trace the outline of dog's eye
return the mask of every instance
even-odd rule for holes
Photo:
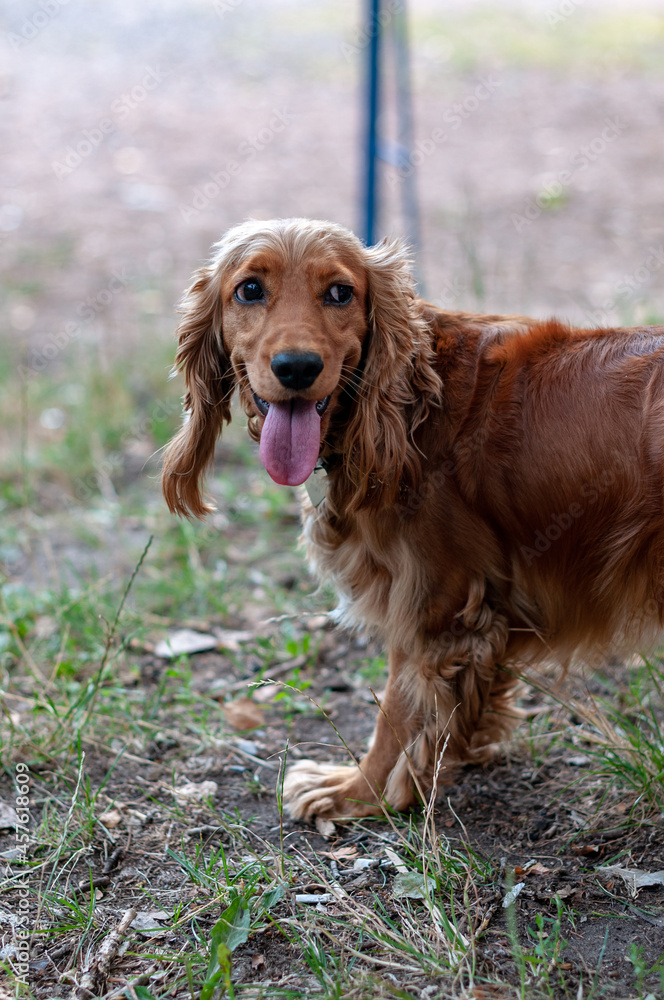
[[[330,304],[339,305],[343,305],[347,303],[352,299],[354,289],[350,286],[341,284],[334,284],[327,292],[325,296],[325,302]]]
[[[254,279],[250,279],[241,283],[235,291],[235,298],[242,302],[253,302],[262,300],[264,297],[264,291],[260,283]]]

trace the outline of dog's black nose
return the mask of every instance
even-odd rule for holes
[[[295,390],[309,388],[314,382],[324,367],[324,362],[318,354],[313,352],[282,352],[274,356],[271,362],[271,369],[284,387]]]

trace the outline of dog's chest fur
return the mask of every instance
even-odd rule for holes
[[[394,641],[396,633],[407,627],[412,631],[412,622],[418,620],[422,602],[426,600],[427,586],[422,572],[416,571],[407,538],[402,532],[384,530],[391,517],[384,512],[361,512],[344,519],[342,524],[334,525],[327,516],[325,502],[315,509],[306,498],[303,504],[303,539],[309,564],[316,577],[333,586],[339,601],[336,616],[340,624],[352,629],[365,628],[382,639]]]

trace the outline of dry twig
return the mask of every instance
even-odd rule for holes
[[[109,975],[112,963],[116,957],[123,939],[137,914],[135,909],[130,908],[124,914],[118,925],[103,941],[97,953],[89,963],[83,972],[78,985],[72,995],[71,1000],[89,1000],[99,994],[103,984]]]

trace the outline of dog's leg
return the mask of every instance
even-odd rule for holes
[[[456,764],[489,756],[493,745],[509,733],[516,717],[511,707],[515,684],[513,677],[497,666],[505,651],[506,628],[502,620],[488,616],[480,627],[470,628],[462,635],[434,644],[417,658],[392,650],[389,679],[370,750],[357,766],[324,764],[302,760],[289,769],[284,782],[284,800],[293,818],[310,820],[315,814],[332,818],[364,816],[381,813],[380,800],[399,811],[409,807],[419,797],[428,795],[432,787],[452,782]]]
[[[388,802],[398,801],[402,790],[415,786],[421,796],[429,796],[432,789],[452,783],[459,763],[485,760],[495,753],[499,741],[509,734],[518,716],[512,706],[516,682],[512,675],[498,666],[505,654],[507,630],[503,619],[486,608],[483,613],[466,617],[466,630],[453,636],[446,630],[439,640],[431,643],[425,654],[406,663],[400,674],[400,683],[406,695],[412,718],[418,720],[415,735],[388,776],[384,796]]]
[[[496,669],[489,694],[487,705],[472,736],[469,744],[468,759],[473,762],[482,762],[492,759],[498,751],[500,742],[509,738],[518,722],[525,717],[525,713],[515,705],[519,682],[508,670]]]
[[[315,815],[333,818],[356,817],[379,814],[381,810],[380,800],[386,787],[390,773],[416,737],[420,723],[417,713],[413,711],[399,679],[405,660],[404,654],[392,651],[389,658],[390,670],[386,691],[381,706],[370,749],[357,766],[324,764],[309,760],[300,761],[288,769],[284,783],[284,800],[293,818],[309,820]],[[415,801],[415,789],[412,781],[406,773],[405,779],[391,783],[390,793],[384,797],[387,804],[399,810],[406,808]]]

